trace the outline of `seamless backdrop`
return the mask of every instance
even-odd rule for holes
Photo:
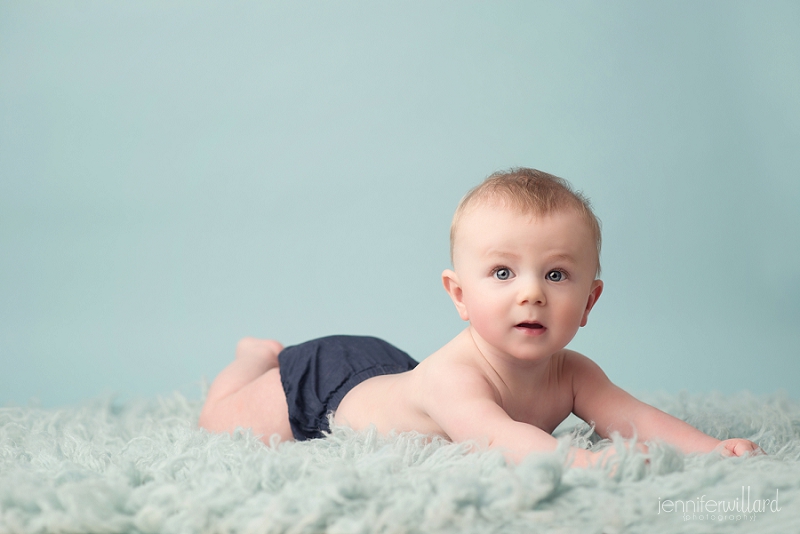
[[[448,266],[448,228],[458,198],[494,170],[528,165],[565,177],[591,197],[604,228],[603,271],[605,293],[572,346],[595,359],[616,383],[634,392],[785,391],[800,398],[800,31],[800,3],[739,1],[703,2],[0,2],[0,403],[61,405],[100,395],[149,396],[179,390],[197,399],[204,378],[210,380],[232,358],[236,340],[246,335],[274,337],[288,344],[327,334],[369,334],[384,337],[421,360],[464,328],[441,286],[439,273]]]

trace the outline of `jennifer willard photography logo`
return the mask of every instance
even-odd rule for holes
[[[706,499],[706,495],[690,500],[663,500],[659,497],[658,514],[665,513],[681,513],[684,521],[693,520],[720,521],[755,521],[757,514],[768,512],[777,512],[781,510],[779,503],[779,492],[776,488],[774,499],[767,498],[751,500],[750,486],[742,487],[741,496],[731,500],[720,500]]]

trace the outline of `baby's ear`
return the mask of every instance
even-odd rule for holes
[[[463,301],[463,292],[456,273],[449,269],[445,269],[442,274],[442,281],[445,289],[452,300],[462,320],[467,321],[470,319],[469,318],[466,307]]]
[[[589,295],[580,326],[582,327],[586,325],[588,321],[588,317],[589,313],[599,298],[602,292],[603,288],[603,282],[598,279],[593,282]]]

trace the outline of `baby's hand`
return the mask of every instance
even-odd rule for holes
[[[753,455],[765,454],[765,452],[756,444],[748,440],[735,438],[722,441],[714,450],[726,457],[739,456],[749,453]]]

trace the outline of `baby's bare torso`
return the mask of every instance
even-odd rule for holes
[[[424,434],[438,435],[449,438],[444,430],[430,415],[430,392],[440,380],[446,380],[456,366],[464,366],[489,383],[494,390],[496,403],[514,420],[530,424],[550,433],[572,412],[574,397],[568,367],[565,363],[568,351],[563,351],[551,357],[543,380],[529,381],[521,380],[516,384],[504,383],[483,360],[466,330],[441,349],[424,360],[413,371],[370,378],[354,388],[344,397],[335,414],[335,422],[361,431],[373,424],[381,434],[415,431]]]
[[[401,432],[415,431],[425,434],[443,434],[442,430],[426,413],[417,398],[416,392],[420,368],[419,366],[412,371],[396,374],[373,377],[361,383],[351,390],[343,399],[335,413],[335,422],[360,431],[373,424],[381,434],[387,434],[392,431]]]

